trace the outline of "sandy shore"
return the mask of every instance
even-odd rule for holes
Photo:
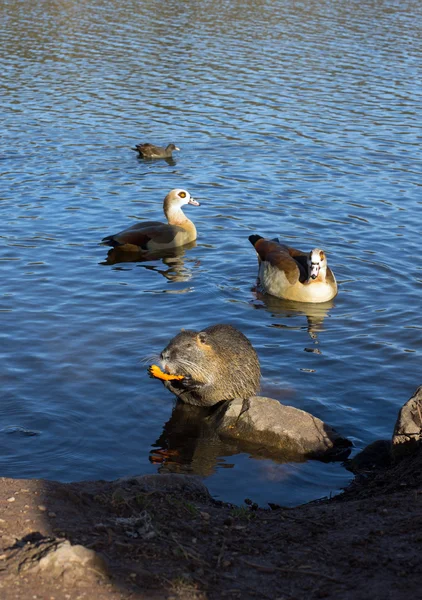
[[[265,510],[250,506],[236,507],[214,501],[198,479],[181,475],[153,475],[110,482],[97,481],[66,484],[42,480],[0,479],[0,597],[4,600],[46,599],[50,600],[89,599],[257,599],[393,599],[419,597],[422,569],[422,451],[393,467],[356,481],[339,497],[289,509],[280,507]]]

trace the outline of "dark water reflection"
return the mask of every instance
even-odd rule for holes
[[[422,270],[420,262],[420,226],[422,10],[420,2],[391,0],[275,2],[145,2],[106,0],[27,3],[22,0],[7,0],[0,6],[2,93],[0,160],[1,269],[0,322],[2,377],[0,416],[0,475],[71,479],[106,478],[158,470],[148,455],[173,410],[172,397],[148,376],[138,360],[160,351],[181,327],[196,329],[217,322],[229,322],[246,332],[259,352],[263,372],[262,393],[316,414],[354,441],[357,447],[390,434],[399,407],[418,386],[422,351],[420,313]],[[240,503],[246,496],[263,503],[293,504],[337,491],[350,477],[340,466],[312,462],[282,465],[267,459],[258,460],[245,453],[218,457],[207,482],[213,494]],[[299,248],[323,247],[339,283],[339,294],[330,307],[296,307],[255,296],[256,257],[247,237],[252,233],[278,237]],[[202,203],[192,216],[199,233],[197,244],[180,255],[143,263],[108,255],[98,241],[133,218],[160,219],[163,196],[174,187],[187,188]],[[174,140],[181,149],[174,161],[143,161],[130,148],[145,140],[162,145]],[[7,435],[11,429],[40,435]]]
[[[164,426],[163,431],[150,452],[150,461],[154,464],[159,465],[159,472],[191,473],[199,476],[208,477],[215,473],[219,465],[223,464],[225,468],[232,468],[236,465],[229,463],[221,463],[221,458],[246,453],[253,459],[267,459],[271,458],[273,463],[281,465],[289,463],[305,462],[305,458],[297,453],[286,448],[282,451],[273,449],[267,445],[258,446],[247,441],[218,436],[216,429],[216,424],[226,411],[227,403],[223,402],[212,408],[190,406],[177,401],[170,418]],[[325,462],[336,461],[344,461],[350,453],[350,448],[346,447],[339,449],[329,457],[324,458]]]

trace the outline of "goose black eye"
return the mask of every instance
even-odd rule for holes
[[[186,193],[182,191],[182,192],[179,193],[179,197],[184,198],[186,197]]]

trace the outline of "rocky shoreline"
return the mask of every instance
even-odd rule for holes
[[[273,506],[265,511],[250,502],[238,507],[213,500],[200,480],[192,476],[167,474],[125,478],[113,482],[97,481],[66,484],[42,480],[0,479],[0,596],[3,600],[20,599],[72,600],[77,598],[113,600],[140,599],[273,599],[403,599],[420,595],[422,536],[422,451],[420,445],[420,407],[422,392],[420,388],[400,412],[415,431],[403,432],[403,419],[396,424],[395,435],[401,435],[400,453],[385,442],[350,465],[358,474],[350,486],[339,496],[292,508]]]

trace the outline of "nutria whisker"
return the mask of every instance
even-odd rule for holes
[[[186,369],[193,377],[199,379],[201,382],[210,384],[212,381],[212,377],[210,377],[210,373],[205,368],[201,367],[190,360],[186,359],[182,359],[178,358],[176,364],[181,367],[186,367]]]
[[[156,353],[152,354],[153,353],[149,354],[140,359],[140,362],[143,364],[147,364],[149,363],[154,364],[158,362],[160,362],[160,355]]]

